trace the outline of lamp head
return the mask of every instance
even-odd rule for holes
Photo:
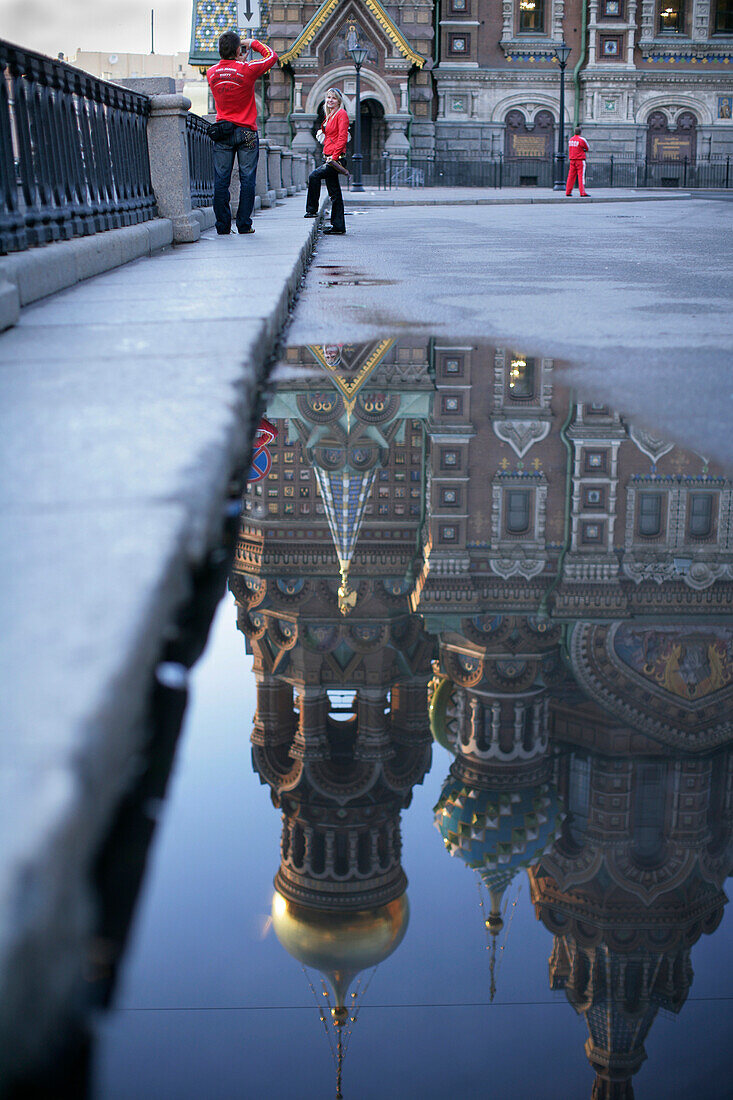
[[[563,40],[555,49],[555,56],[559,64],[564,67],[567,62],[571,49]]]

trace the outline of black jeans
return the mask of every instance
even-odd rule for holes
[[[259,138],[255,136],[254,144],[248,148],[239,143],[244,130],[238,127],[231,136],[220,142],[215,143],[213,152],[215,181],[214,186],[214,208],[217,232],[228,233],[231,229],[231,214],[229,188],[235,155],[237,156],[240,182],[240,192],[236,220],[237,227],[240,232],[250,229],[252,222],[251,217],[254,204],[256,179],[259,150]]]
[[[344,204],[340,184],[340,174],[329,164],[323,164],[309,175],[306,205],[306,212],[310,214],[317,214],[320,200],[321,181],[325,180],[328,192],[331,199],[331,225],[335,230],[345,231]]]

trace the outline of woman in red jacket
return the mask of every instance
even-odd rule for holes
[[[342,93],[337,89],[331,88],[326,92],[325,107],[325,118],[322,129],[317,136],[323,140],[324,163],[309,175],[305,217],[317,217],[320,199],[321,181],[325,180],[328,192],[331,199],[331,227],[324,230],[327,234],[345,234],[344,207],[339,178],[344,170],[339,171],[334,165],[343,155],[348,139],[348,115],[343,106]]]

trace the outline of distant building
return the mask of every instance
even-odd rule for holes
[[[113,82],[135,79],[168,78],[175,80],[176,92],[186,96],[191,100],[193,112],[202,115],[208,112],[208,86],[205,78],[198,69],[189,64],[187,52],[180,52],[172,55],[154,54],[109,53],[101,51],[84,51],[79,49],[73,57],[65,59],[71,64],[99,78]]]
[[[267,136],[300,149],[316,149],[314,135],[327,88],[334,84],[344,91],[353,115],[356,74],[345,43],[352,26],[369,52],[361,72],[361,111],[366,171],[384,154],[442,158],[532,157],[548,156],[557,142],[560,76],[553,52],[563,39],[571,48],[566,74],[565,125],[580,121],[594,153],[658,160],[678,159],[694,163],[733,153],[733,85],[729,68],[733,52],[733,12],[729,0],[570,0],[402,0],[383,4],[375,0],[325,0],[323,4],[263,2],[261,35],[277,50],[282,64],[269,75]],[[236,26],[236,5],[228,0],[194,0],[191,63],[203,66],[217,60],[216,43],[220,32]]]

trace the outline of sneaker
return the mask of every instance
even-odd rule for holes
[[[217,234],[220,235],[228,235],[230,234],[230,230],[221,230],[217,229]]]
[[[324,234],[333,235],[343,235],[347,232],[345,229],[341,229],[330,227],[323,229]]]
[[[246,235],[255,233],[254,227],[250,226],[249,228],[243,229],[239,229],[238,232],[239,235]]]
[[[305,218],[317,218],[319,214],[315,213],[306,212],[304,215]]]

